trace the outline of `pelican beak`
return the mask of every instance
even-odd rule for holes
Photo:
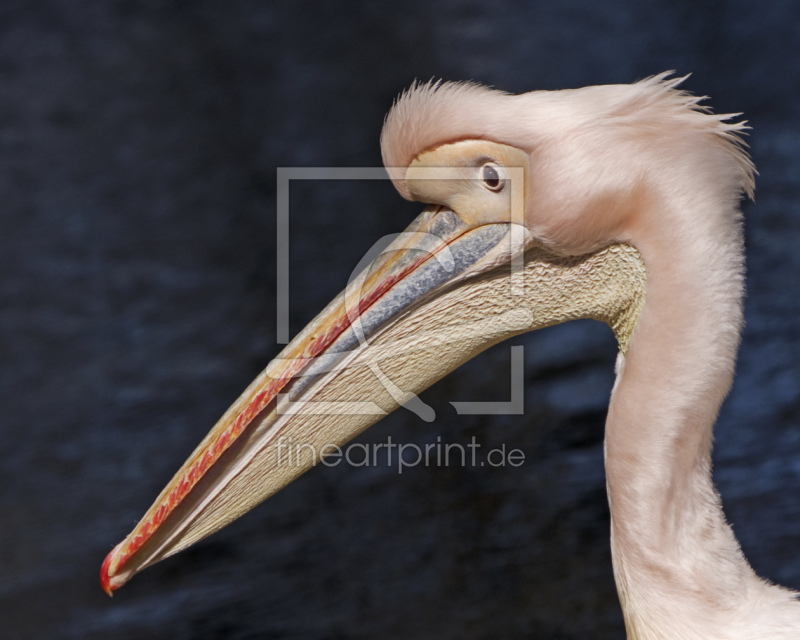
[[[381,356],[368,357],[372,344],[399,322],[455,284],[504,263],[522,251],[528,234],[520,225],[505,222],[469,226],[448,208],[429,207],[349,284],[262,372],[223,416],[172,479],[130,534],[108,554],[101,568],[101,586],[110,595],[140,570],[181,550],[221,528],[292,481],[320,459],[312,454],[289,464],[281,447],[292,441],[296,445],[310,445],[320,456],[331,452],[333,445],[343,444],[398,406],[405,405],[430,420],[432,411],[407,389],[422,390],[447,371],[431,374],[421,371],[413,382],[404,381],[405,391],[378,366]]]

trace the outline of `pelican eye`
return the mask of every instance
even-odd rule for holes
[[[490,190],[498,192],[502,190],[505,184],[501,177],[498,164],[493,163],[485,163],[481,169],[481,177],[485,186]]]

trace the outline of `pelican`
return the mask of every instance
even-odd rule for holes
[[[724,515],[711,475],[712,429],[720,406],[731,385],[741,330],[744,260],[739,200],[753,193],[755,171],[740,137],[746,126],[732,115],[715,115],[696,97],[678,88],[681,79],[666,73],[631,84],[513,95],[471,83],[415,83],[396,100],[384,123],[381,140],[384,165],[401,196],[426,204],[425,210],[286,347],[249,386],[194,451],[130,534],[106,556],[100,583],[109,595],[140,571],[217,531],[292,481],[320,459],[311,452],[294,465],[281,458],[280,443],[289,439],[325,456],[400,405],[424,409],[416,394],[489,346],[514,335],[578,318],[596,318],[611,326],[620,345],[605,431],[605,454],[614,576],[630,640],[797,640],[800,636],[799,594],[764,581],[751,569]]]

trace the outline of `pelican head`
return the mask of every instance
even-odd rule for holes
[[[141,570],[212,534],[289,483],[319,460],[311,453],[292,466],[281,459],[280,443],[289,439],[323,455],[331,445],[341,445],[402,404],[427,415],[416,394],[490,345],[517,334],[577,318],[595,318],[610,324],[618,339],[620,354],[605,436],[615,575],[631,638],[708,638],[707,629],[755,594],[774,605],[774,618],[787,625],[790,596],[756,579],[724,519],[709,474],[710,435],[716,412],[729,388],[741,322],[742,255],[738,200],[753,190],[753,167],[738,136],[744,125],[711,113],[664,74],[633,84],[512,95],[470,83],[415,84],[399,97],[386,119],[381,139],[384,162],[400,195],[427,205],[417,219],[369,264],[260,374],[206,436],[127,538],[110,552],[101,569],[101,582],[109,595]],[[672,633],[676,598],[691,625]]]

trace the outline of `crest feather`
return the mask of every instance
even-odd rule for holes
[[[514,95],[471,82],[416,81],[397,98],[385,120],[381,136],[382,158],[393,183],[404,198],[412,199],[405,182],[405,170],[418,155],[440,145],[467,139],[483,139],[510,145],[531,152],[543,141],[556,141],[567,132],[610,131],[617,126],[669,135],[678,128],[701,136],[730,158],[738,171],[737,181],[742,191],[752,198],[755,171],[742,137],[749,128],[745,122],[732,120],[741,114],[714,114],[701,102],[706,99],[677,88],[687,77],[671,77],[674,72],[665,72],[628,85],[606,85],[559,91],[540,91]]]

